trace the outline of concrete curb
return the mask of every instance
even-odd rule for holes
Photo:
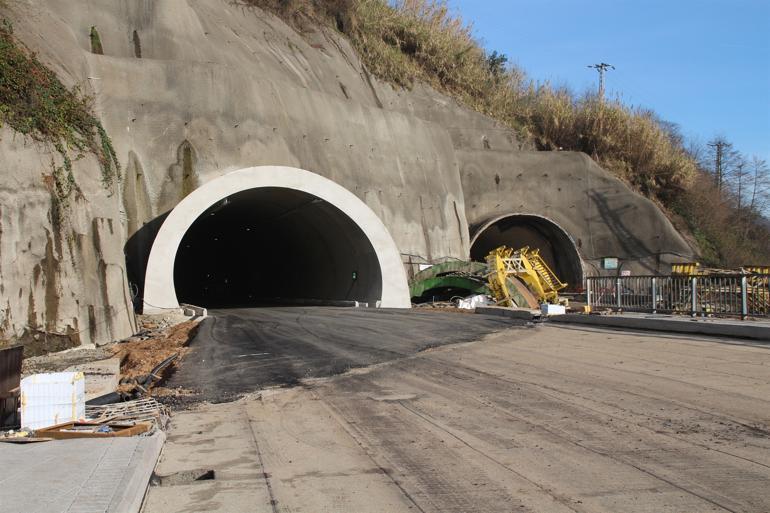
[[[151,478],[159,458],[167,436],[162,431],[158,431],[147,439],[147,444],[135,466],[134,471],[126,476],[119,491],[115,496],[109,508],[108,513],[139,513],[141,509]]]
[[[278,303],[292,304],[298,306],[321,306],[351,308],[368,307],[368,303],[363,303],[353,300],[328,300],[318,299],[296,298],[288,298],[284,299],[279,299]]]
[[[182,310],[184,315],[202,317],[207,317],[207,309],[203,307],[198,306],[185,303],[181,303],[180,307]]]
[[[743,338],[766,341],[770,341],[770,323],[756,324],[752,321],[737,321],[706,319],[674,318],[610,315],[567,314],[548,318],[551,323],[579,324],[627,329],[646,330],[728,337]]]
[[[522,309],[516,309],[504,307],[492,306],[485,307],[475,307],[475,314],[481,314],[505,317],[520,320],[528,320],[530,321],[541,316],[541,312],[538,310]]]

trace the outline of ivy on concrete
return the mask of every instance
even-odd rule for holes
[[[66,206],[68,200],[77,187],[72,168],[74,162],[89,153],[97,157],[100,164],[103,184],[108,189],[120,175],[120,166],[112,143],[101,123],[92,113],[92,100],[76,87],[70,90],[62,84],[55,73],[38,60],[37,56],[16,39],[10,22],[4,19],[0,24],[0,125],[4,124],[16,131],[33,139],[50,145],[60,154],[62,164],[58,166],[54,164],[53,185],[58,206]]]

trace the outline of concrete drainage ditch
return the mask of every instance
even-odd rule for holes
[[[215,479],[215,471],[212,469],[195,469],[191,470],[182,471],[166,475],[161,475],[153,473],[150,480],[150,486],[162,486],[160,487],[194,484],[198,482],[206,481]]]

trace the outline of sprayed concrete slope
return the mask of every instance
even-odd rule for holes
[[[142,293],[144,271],[153,241],[166,215],[190,192],[227,173],[257,166],[289,166],[322,175],[356,195],[385,225],[405,262],[431,262],[448,257],[468,259],[474,229],[495,218],[520,213],[541,215],[566,230],[579,252],[585,272],[595,273],[601,256],[617,256],[627,260],[626,270],[666,272],[668,261],[692,258],[692,251],[657,208],[580,154],[535,152],[490,119],[459,107],[454,101],[420,85],[411,91],[397,90],[370,77],[345,39],[327,30],[309,30],[301,35],[270,14],[223,0],[164,2],[105,2],[29,0],[5,3],[2,14],[14,22],[15,33],[70,85],[77,85],[94,98],[95,108],[114,143],[124,173],[121,186],[110,192],[101,187],[97,162],[89,157],[75,163],[75,176],[84,194],[73,199],[69,219],[60,230],[50,224],[50,194],[43,175],[50,173],[52,154],[3,128],[1,143],[2,155],[0,237],[0,338],[26,337],[28,343],[71,345],[122,338],[134,330],[131,296]],[[90,53],[90,27],[97,28],[105,55]]]

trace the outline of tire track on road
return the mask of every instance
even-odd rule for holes
[[[630,467],[679,490],[711,504],[725,511],[736,513],[741,511],[718,500],[679,484],[627,458],[621,457],[583,443],[562,430],[557,430],[533,421],[528,418],[516,414],[507,408],[498,405],[491,401],[482,400],[462,389],[462,385],[468,382],[461,381],[460,387],[455,387],[445,384],[446,388],[450,389],[479,404],[483,407],[490,408],[512,419],[523,423],[533,429],[543,431],[563,441],[600,456]],[[505,379],[492,375],[486,375],[485,377],[521,386],[529,383]],[[459,363],[459,367],[482,374],[487,374]],[[424,375],[414,374],[417,379],[425,379]],[[492,390],[495,388],[484,385],[483,390]],[[570,405],[573,410],[575,405]]]

